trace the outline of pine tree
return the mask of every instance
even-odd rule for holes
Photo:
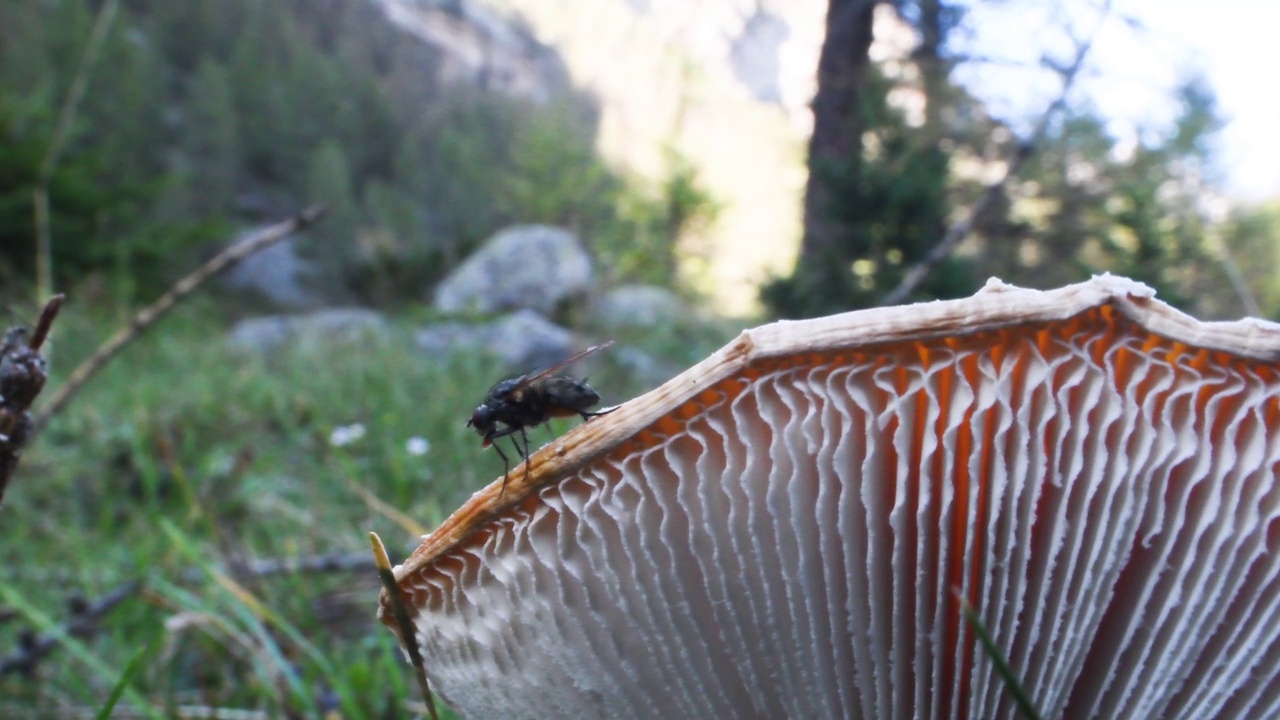
[[[229,70],[217,61],[207,58],[198,67],[189,92],[186,131],[182,138],[191,171],[187,183],[192,201],[191,213],[199,217],[212,217],[226,212],[232,205],[239,191],[241,146],[232,79]]]

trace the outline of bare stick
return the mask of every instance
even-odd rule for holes
[[[409,656],[415,672],[415,676],[429,713],[432,720],[439,720],[435,707],[432,693],[429,686],[424,660],[418,646],[415,629],[406,607],[385,548],[379,536],[374,532],[370,532],[370,540],[373,550],[376,565],[397,624],[401,640]]]
[[[308,556],[293,558],[271,558],[248,560],[231,565],[224,570],[227,575],[239,578],[254,578],[285,574],[291,575],[354,572],[362,572],[367,570],[368,556],[358,553],[332,553],[334,554]],[[186,583],[202,583],[208,574],[208,569],[203,567],[190,567],[183,570],[179,575]]]
[[[84,637],[92,633],[100,619],[142,588],[142,580],[134,580],[119,587],[96,601],[77,607],[75,612],[63,627],[31,639],[23,644],[17,651],[5,657],[0,658],[0,676],[15,672],[34,672],[39,661],[54,650],[66,637]]]
[[[227,248],[190,274],[180,280],[155,302],[135,315],[129,324],[117,331],[75,369],[36,417],[35,428],[37,432],[109,361],[126,346],[168,312],[181,300],[211,278],[249,256],[313,224],[322,217],[325,211],[322,206],[312,206],[289,220],[262,228],[241,242]]]
[[[970,233],[977,219],[998,200],[1006,184],[1018,173],[1040,144],[1053,118],[1066,104],[1067,97],[1110,10],[1111,2],[1102,7],[1097,29],[1085,40],[1077,42],[1075,56],[1071,65],[1061,69],[1062,87],[1058,96],[1043,113],[1030,136],[1019,144],[1003,176],[986,188],[983,194],[964,217],[950,226],[944,236],[929,252],[926,257],[907,272],[897,286],[880,300],[879,305],[884,306],[899,304],[925,280],[932,268],[951,254],[959,243]]]
[[[39,352],[48,335],[65,299],[65,294],[56,294],[47,302],[40,315],[28,345],[31,350]]]
[[[238,579],[261,578],[282,575],[306,575],[363,572],[367,571],[369,557],[362,553],[335,553],[296,557],[284,557],[253,559],[213,567],[223,574]],[[9,582],[20,579],[48,584],[75,584],[80,578],[70,570],[28,566],[7,568],[0,576],[0,583]],[[185,583],[198,584],[205,582],[209,576],[209,566],[190,566],[174,572],[174,576]],[[0,607],[0,625],[13,618]],[[405,548],[405,552],[410,552],[417,547],[417,542]]]
[[[1220,263],[1228,280],[1235,292],[1246,314],[1250,316],[1259,318],[1263,317],[1262,311],[1258,302],[1239,266],[1223,239],[1219,237],[1217,242],[1216,253]]]

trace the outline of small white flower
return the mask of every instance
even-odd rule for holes
[[[426,454],[430,449],[430,442],[424,438],[416,436],[409,438],[406,443],[406,449],[409,454],[416,456],[421,456]]]
[[[365,427],[359,423],[346,426],[335,427],[330,434],[329,441],[331,446],[338,447],[349,445],[362,438],[366,432]]]

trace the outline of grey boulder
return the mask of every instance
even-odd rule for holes
[[[499,359],[504,367],[522,371],[550,366],[573,354],[574,338],[570,331],[552,323],[531,310],[521,310],[490,323],[476,324],[449,322],[429,326],[415,334],[416,346],[433,355],[467,353],[485,353]]]
[[[370,310],[354,308],[320,310],[306,315],[281,315],[257,317],[240,321],[231,330],[229,340],[232,349],[259,354],[268,354],[289,347],[312,352],[336,345],[386,341],[390,331],[386,319],[378,313]]]
[[[601,327],[638,327],[651,326],[680,319],[691,312],[680,296],[665,288],[647,285],[623,285],[608,291],[595,303],[594,318]]]
[[[593,277],[591,259],[579,239],[567,230],[543,225],[511,226],[494,235],[438,285],[435,295],[435,309],[447,314],[472,312],[491,313],[528,308],[548,316],[563,299],[586,293]]]

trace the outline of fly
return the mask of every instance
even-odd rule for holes
[[[613,411],[617,407],[595,412],[587,410],[599,402],[600,395],[583,380],[555,373],[567,366],[614,343],[609,341],[588,348],[559,363],[540,371],[500,381],[492,386],[483,402],[473,412],[466,425],[482,436],[485,448],[492,445],[504,461],[504,476],[500,497],[505,493],[510,467],[509,458],[494,441],[503,437],[509,437],[519,456],[526,461],[526,481],[529,473],[527,428],[543,424],[554,417],[580,416],[584,421]]]

